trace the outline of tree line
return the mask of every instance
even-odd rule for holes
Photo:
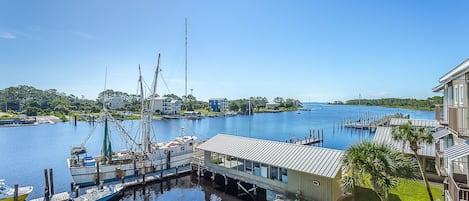
[[[4,112],[25,114],[29,116],[48,115],[54,115],[59,117],[63,117],[72,113],[98,113],[102,111],[103,104],[105,99],[111,97],[122,97],[122,106],[119,110],[136,112],[140,112],[140,96],[135,94],[130,94],[110,89],[100,92],[96,100],[90,100],[70,94],[60,92],[55,89],[40,90],[31,86],[21,85],[14,87],[10,87],[0,90],[0,111]],[[249,102],[251,105],[251,112],[261,112],[267,109],[265,105],[269,102],[267,98],[258,96],[247,99],[243,99],[228,101],[228,110],[244,114],[249,113]],[[186,111],[205,110],[210,110],[208,102],[200,101],[193,95],[182,96],[180,97],[174,94],[165,94],[164,97],[169,97],[181,101],[181,110]],[[279,105],[269,109],[290,110],[295,110],[303,105],[297,100],[288,98],[276,97],[273,101]]]
[[[335,101],[329,104],[334,104],[357,105],[376,106],[393,107],[410,109],[429,110],[433,110],[436,104],[443,104],[443,96],[434,96],[426,99],[421,99],[421,100],[413,98],[392,98],[370,99],[356,99],[348,100],[345,102],[339,101]]]

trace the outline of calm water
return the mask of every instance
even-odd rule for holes
[[[337,126],[344,118],[355,118],[360,114],[382,115],[400,112],[406,114],[410,114],[411,118],[422,119],[434,119],[434,112],[424,111],[414,111],[390,108],[359,106],[336,106],[321,104],[304,104],[312,111],[292,112],[256,114],[250,117],[241,115],[223,118],[207,118],[200,120],[153,120],[153,126],[156,130],[156,141],[170,141],[179,135],[183,126],[185,135],[197,135],[202,141],[219,133],[223,133],[279,141],[285,141],[292,137],[303,138],[309,135],[309,129],[324,129],[324,147],[338,149],[344,149],[351,144],[361,140],[372,140],[373,135],[366,131],[358,131],[350,129],[344,129]],[[85,122],[80,122],[75,126],[69,122],[52,125],[46,124],[35,126],[0,128],[0,178],[5,178],[8,184],[33,185],[35,189],[29,198],[42,197],[44,186],[43,169],[54,168],[55,192],[68,191],[72,179],[66,166],[66,160],[69,156],[70,148],[84,142],[88,135],[93,133],[86,143],[89,153],[93,155],[99,154],[102,142],[102,125],[93,126]],[[153,192],[150,187],[150,196],[151,200],[192,200],[197,195],[203,200],[211,197],[219,197],[225,200],[232,200],[222,193],[204,184],[198,187],[191,181],[189,175],[189,179],[183,180],[178,184],[174,184],[170,191],[162,194]],[[121,135],[117,132],[112,132],[113,150],[125,148]],[[138,121],[124,121],[124,125],[132,136],[138,129]],[[135,193],[139,199],[150,199]],[[125,200],[132,199],[126,196]]]

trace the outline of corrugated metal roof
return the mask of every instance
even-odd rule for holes
[[[448,135],[452,133],[447,129],[446,128],[441,130],[440,130],[434,133],[433,136],[434,139],[439,139]]]
[[[378,127],[376,130],[374,138],[374,142],[388,144],[396,148],[397,150],[402,151],[403,142],[401,141],[397,141],[392,139],[392,127]],[[429,144],[424,143],[419,145],[421,147],[418,151],[419,155],[427,156],[431,157],[435,157],[435,143]],[[407,154],[414,154],[409,145],[407,143],[404,147],[404,151],[403,152]]]
[[[462,143],[455,145],[447,149],[448,150],[444,153],[448,155],[448,159],[451,160],[452,160],[465,156],[469,155],[469,143],[467,140]]]
[[[441,127],[441,126],[438,121],[434,120],[420,119],[414,119],[396,118],[392,118],[390,122],[390,125],[393,126],[399,126],[404,124],[410,121],[412,125],[412,126],[421,127],[431,127],[435,128],[437,127]]]
[[[222,134],[218,134],[197,147],[199,149],[228,155],[247,160],[250,160],[270,165],[321,176],[332,178],[334,178],[340,169],[342,163],[343,151],[310,146],[300,145],[290,143],[278,142],[230,135]]]

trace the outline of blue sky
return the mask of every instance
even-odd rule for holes
[[[94,99],[103,88],[106,65],[108,69],[107,88],[132,93],[137,93],[138,67],[139,63],[146,79],[150,84],[156,61],[156,54],[161,52],[162,75],[169,88],[160,80],[158,90],[160,94],[174,93],[180,96],[184,94],[184,18],[188,17],[188,87],[200,101],[215,97],[225,97],[229,99],[246,98],[252,96],[264,96],[271,100],[277,96],[305,101],[330,101],[357,98],[359,93],[365,98],[398,97],[424,98],[435,95],[431,90],[442,75],[469,57],[469,17],[467,13],[469,2],[463,1],[259,1],[246,0],[226,1],[124,1],[120,0],[80,1],[28,1],[2,0],[0,6],[0,89],[20,85],[30,85],[40,89],[54,88],[62,92]]]

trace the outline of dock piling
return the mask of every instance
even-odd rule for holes
[[[48,171],[47,169],[44,169],[45,185],[44,196],[46,199],[48,201],[50,196],[49,186],[49,182]]]
[[[74,182],[71,182],[70,185],[70,192],[73,193],[74,189]]]
[[[78,198],[79,196],[79,185],[76,185],[75,188],[75,198]]]
[[[14,201],[18,201],[18,184],[15,184],[14,187]]]
[[[53,169],[51,168],[49,169],[50,183],[50,194],[51,196],[55,194],[54,191],[54,186],[53,173]]]

